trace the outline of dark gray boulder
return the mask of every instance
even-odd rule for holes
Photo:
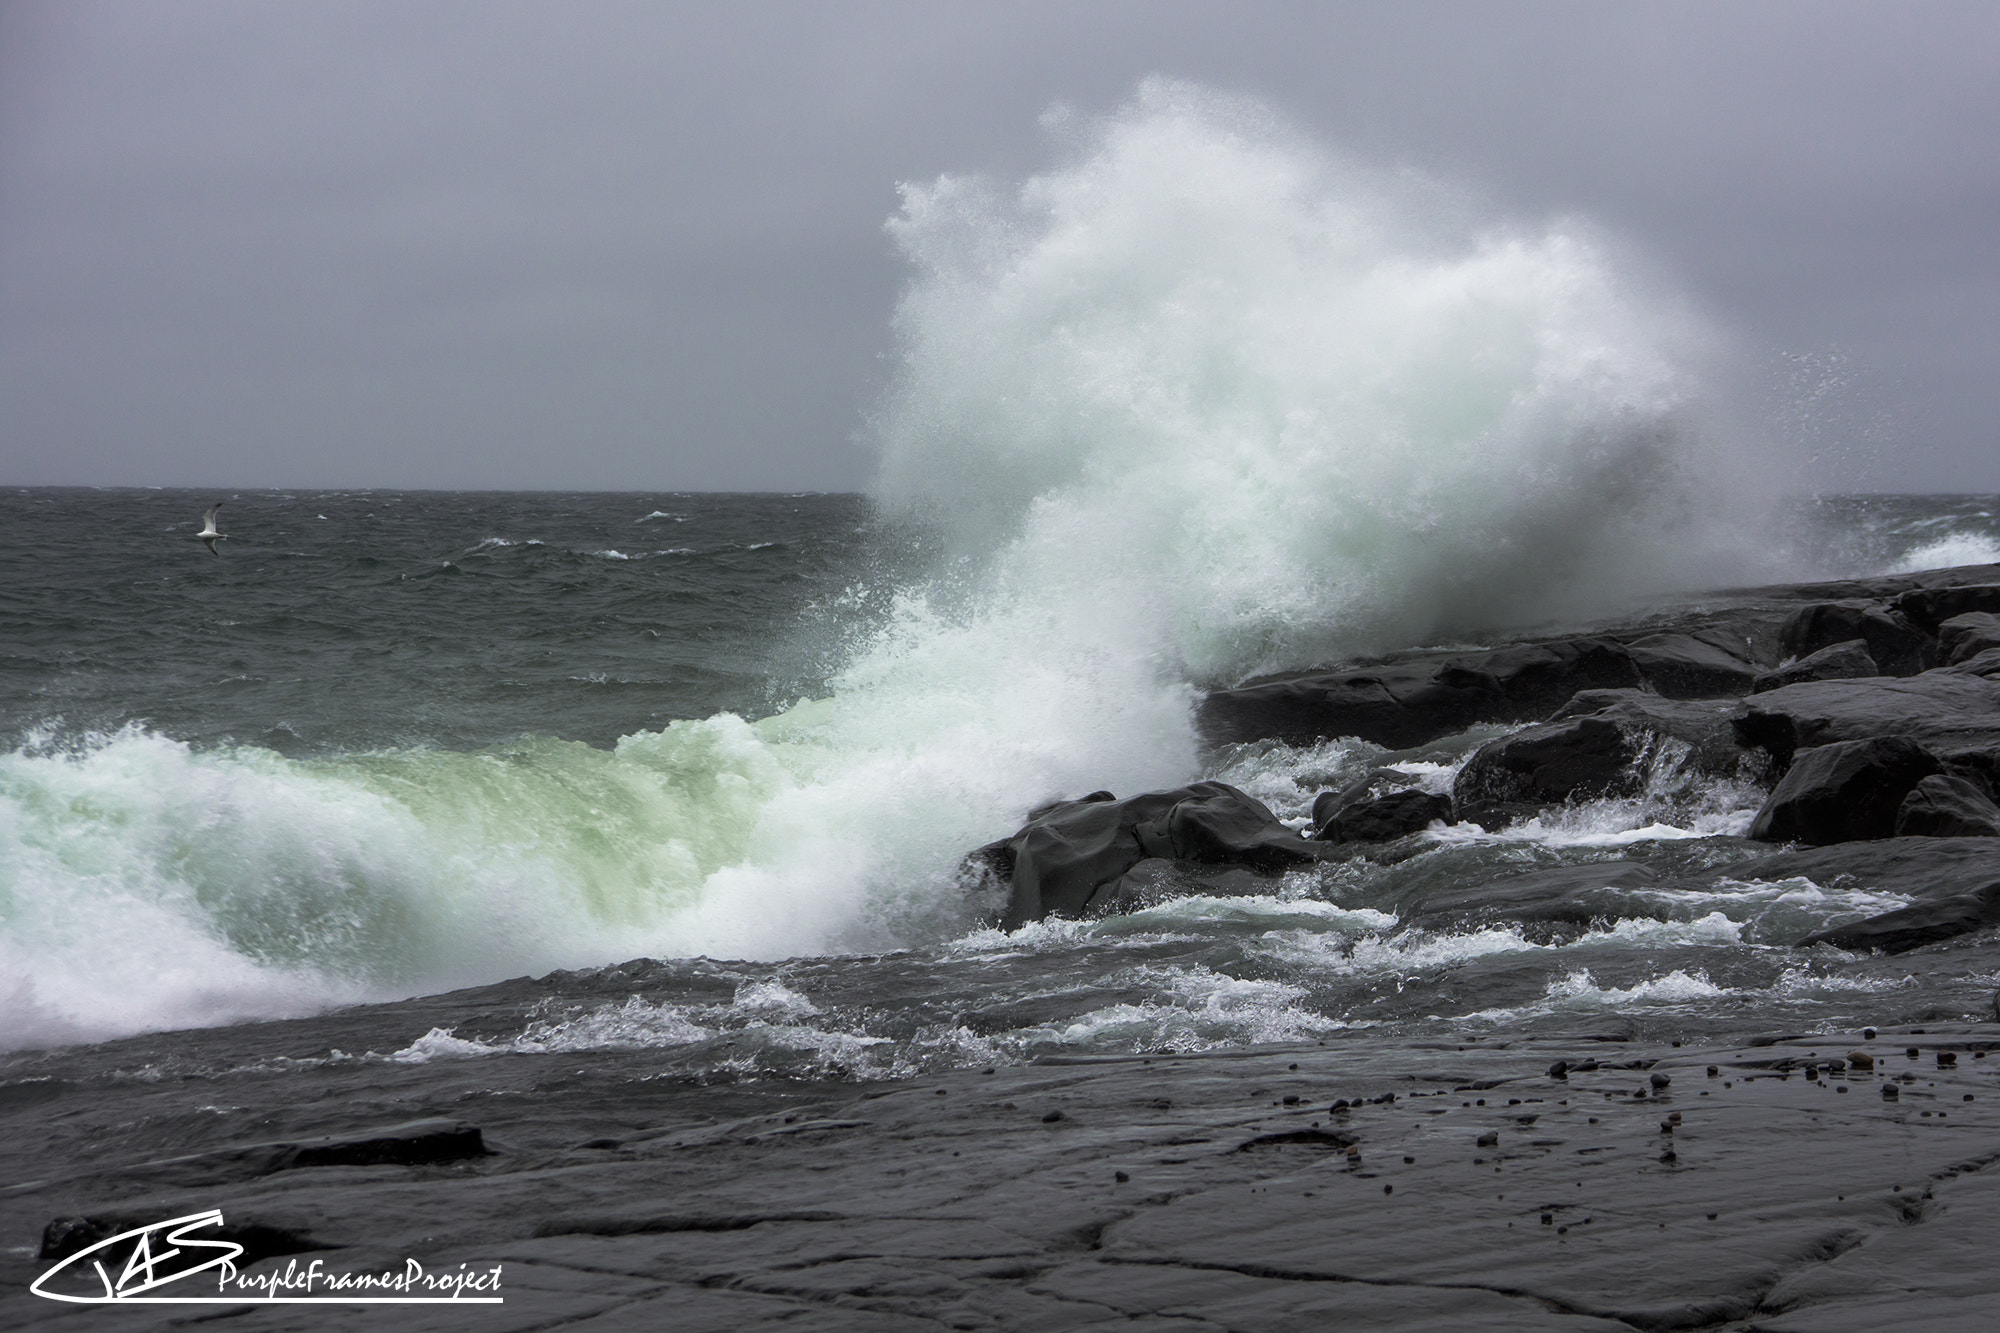
[[[1635,766],[1644,744],[1608,717],[1595,715],[1532,726],[1484,745],[1462,767],[1454,783],[1454,806],[1478,819],[1495,810],[1521,806],[1531,807],[1628,794],[1636,789]]]
[[[1660,633],[1629,641],[1626,646],[1645,683],[1663,697],[1679,699],[1748,695],[1762,668],[1750,659],[1748,646],[1741,637],[1714,628],[1685,633]]]
[[[1752,693],[1762,693],[1789,685],[1812,681],[1875,677],[1881,673],[1864,639],[1852,639],[1831,645],[1789,664],[1762,673],[1753,681]]]
[[[1877,602],[1857,599],[1811,603],[1796,610],[1780,629],[1780,647],[1787,656],[1802,657],[1832,645],[1857,638],[1865,641],[1882,674],[1894,676],[1911,676],[1935,664],[1935,646],[1932,638],[1902,615]]]
[[[1335,737],[1357,737],[1395,750],[1423,744],[1481,722],[1526,720],[1547,715],[1581,689],[1639,685],[1642,677],[1627,648],[1611,638],[1593,637],[1513,646],[1484,652],[1414,657],[1363,667],[1266,677],[1208,695],[1197,712],[1201,731],[1212,744],[1269,738],[1300,746]]]
[[[1747,756],[1736,740],[1733,721],[1736,704],[1730,700],[1669,700],[1641,690],[1582,691],[1547,721],[1483,745],[1462,767],[1454,784],[1453,798],[1457,815],[1492,828],[1552,804],[1641,794],[1663,764],[1706,776],[1730,776],[1742,770]]]
[[[1972,675],[1990,679],[2000,675],[2000,647],[1984,649],[1953,664],[1949,669],[1961,674]]]
[[[1608,719],[1653,745],[1675,740],[1687,748],[1682,760],[1693,770],[1711,776],[1728,776],[1739,772],[1748,757],[1736,734],[1735,719],[1740,707],[1734,698],[1674,700],[1638,689],[1582,691],[1552,715],[1550,722],[1590,716]]]
[[[1412,787],[1372,799],[1353,802],[1339,807],[1320,823],[1316,837],[1331,843],[1363,843],[1388,841],[1424,830],[1434,821],[1451,821],[1453,805],[1450,797]]]
[[[1938,587],[1921,587],[1902,592],[1889,602],[1890,608],[1918,627],[1935,632],[1947,621],[1969,613],[2000,614],[2000,585],[1987,582]],[[1968,567],[1959,571],[1948,571],[1949,575],[1973,575],[1981,567]]]
[[[1940,772],[1939,760],[1920,745],[1899,737],[1874,737],[1865,740],[1835,743],[1802,750],[1757,815],[1749,836],[1760,841],[1796,841],[1815,845],[1894,836],[1898,811],[1907,796],[1924,777]]]
[[[1990,612],[1979,611],[1960,614],[1943,622],[1938,629],[1939,654],[1948,665],[1959,665],[1991,649],[2000,648],[2000,616]]]
[[[970,869],[988,872],[1009,890],[1001,924],[1009,929],[1049,916],[1086,916],[1114,909],[1119,894],[1115,884],[1143,860],[1157,857],[1203,864],[1237,865],[1268,874],[1320,859],[1324,848],[1284,827],[1266,806],[1226,783],[1207,781],[1118,800],[1105,793],[1041,808],[1015,835],[974,851],[967,859]]]
[[[1896,813],[1894,829],[1896,836],[1968,837],[2000,837],[2000,808],[1978,786],[1964,778],[1947,774],[1935,774],[1924,778],[1907,794]]]
[[[1901,679],[1828,680],[1800,683],[1750,697],[1734,720],[1738,738],[1745,746],[1765,749],[1781,764],[1787,764],[1798,749],[1877,736],[1898,736],[1917,741],[1936,753],[2000,745],[2000,681],[1977,674],[1981,659],[1970,662]],[[2000,651],[1996,651],[1994,665],[2000,668]]]
[[[1801,948],[1823,943],[1845,950],[1878,950],[1895,954],[1965,934],[2000,923],[2000,881],[1977,890],[1938,898],[1814,933],[1797,942]]]

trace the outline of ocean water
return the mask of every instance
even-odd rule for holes
[[[1358,741],[1204,749],[1190,719],[1202,689],[1258,672],[1416,644],[1493,642],[1512,626],[1581,624],[1669,592],[2000,559],[2000,497],[1784,496],[1791,473],[1747,438],[1712,387],[1722,340],[1627,271],[1587,227],[1486,224],[1428,185],[1364,172],[1245,108],[1163,82],[1103,123],[1055,126],[1068,147],[1048,171],[1014,183],[955,177],[910,187],[890,230],[913,272],[897,317],[898,367],[865,431],[881,462],[869,495],[516,494],[360,491],[10,490],[0,505],[0,1047],[31,1050],[545,977],[533,1007],[324,1058],[420,1061],[599,1050],[650,1053],[649,1076],[877,1078],[1061,1051],[1179,1050],[1377,1030],[1389,1038],[1503,1027],[1695,1035],[1981,1007],[1992,980],[1856,968],[1785,944],[1813,928],[1902,900],[1803,880],[1723,885],[1563,939],[1503,928],[1411,930],[1397,911],[1421,887],[1612,856],[1690,870],[1741,860],[1759,792],[1722,784],[1575,807],[1494,835],[1455,829],[1409,862],[1300,871],[1253,898],[1182,898],[1130,916],[997,931],[958,862],[1050,799],[1223,778],[1300,824],[1314,796],[1386,757]],[[1490,728],[1389,758],[1441,790]],[[227,538],[211,556],[193,536],[216,500]]]

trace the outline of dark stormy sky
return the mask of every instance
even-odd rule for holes
[[[1266,100],[1307,135],[1367,160],[1456,181],[1500,218],[1590,217],[1732,336],[1762,429],[1795,435],[1814,458],[1802,481],[1825,489],[2000,490],[2000,5],[1977,3],[1172,3],[946,3],[509,3],[504,0],[8,0],[0,5],[0,483],[850,490],[870,475],[858,428],[888,374],[889,318],[905,274],[884,231],[900,182],[976,170],[1015,180],[1050,161],[1038,117],[1052,102],[1105,114],[1155,72]]]

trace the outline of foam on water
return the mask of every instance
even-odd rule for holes
[[[1200,771],[1190,712],[1199,684],[1371,647],[1448,639],[1506,622],[1586,614],[1652,589],[1744,581],[1736,505],[1761,491],[1744,450],[1712,430],[1698,391],[1708,338],[1680,309],[1627,276],[1587,225],[1473,224],[1464,200],[1347,162],[1303,140],[1263,109],[1154,80],[1105,119],[1056,118],[1061,165],[1015,184],[958,175],[909,186],[889,229],[913,271],[896,319],[900,364],[873,424],[884,504],[947,533],[945,565],[900,587],[854,637],[822,695],[752,725],[727,714],[627,736],[610,752],[548,740],[470,754],[407,750],[301,763],[249,748],[200,751],[134,729],[59,752],[30,746],[0,761],[0,963],[11,980],[5,1041],[22,1044],[276,1013],[640,955],[774,958],[956,938],[975,916],[952,872],[964,850],[1011,830],[1027,808],[1055,796],[1170,786]]]
[[[1985,534],[1964,533],[1948,536],[1913,549],[1894,562],[1885,573],[1908,573],[1941,568],[2000,563],[2000,542]]]

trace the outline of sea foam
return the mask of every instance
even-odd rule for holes
[[[1700,390],[1712,340],[1681,308],[1633,279],[1587,225],[1482,223],[1462,199],[1319,149],[1262,108],[1157,79],[1109,117],[1052,117],[1061,162],[1018,183],[958,175],[908,185],[888,230],[912,269],[896,318],[899,365],[865,433],[881,455],[876,494],[886,511],[938,533],[941,564],[890,589],[818,696],[756,723],[724,715],[626,736],[612,752],[550,740],[468,755],[416,750],[302,762],[248,749],[201,752],[136,729],[58,753],[26,749],[7,758],[0,803],[8,914],[0,935],[14,1045],[278,1013],[641,955],[752,957],[881,949],[961,937],[977,919],[953,872],[964,850],[1009,832],[1037,802],[1105,787],[1124,793],[1186,781],[1202,767],[1190,711],[1202,685],[1363,649],[1437,640],[1510,622],[1581,615],[1649,590],[1739,579],[1733,505],[1759,490],[1741,451],[1714,429]]]

